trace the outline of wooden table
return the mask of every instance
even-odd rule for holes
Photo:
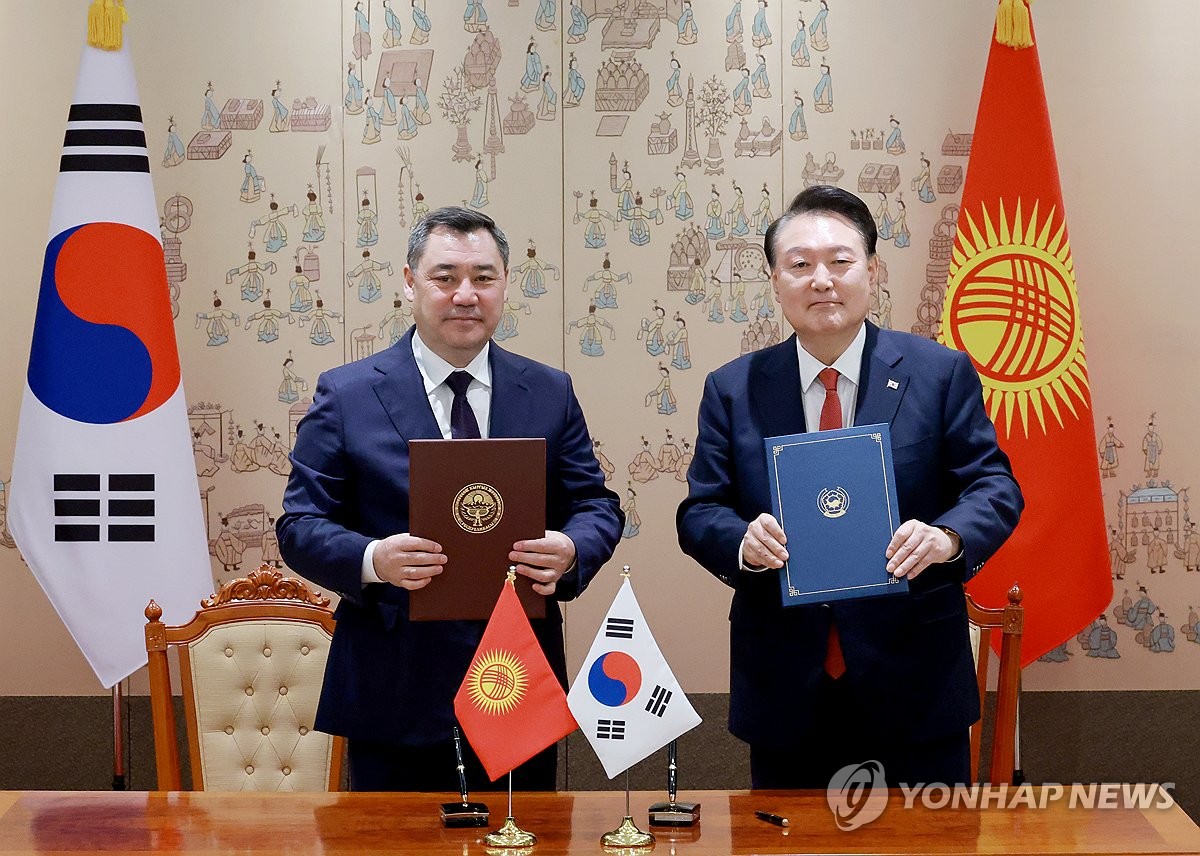
[[[356,794],[77,792],[0,792],[0,854],[59,854],[89,852],[220,854],[335,854],[390,853],[472,855],[489,853],[482,841],[484,829],[447,830],[438,821],[438,802],[447,797],[435,794]],[[682,793],[679,798],[701,802],[701,825],[694,829],[658,831],[656,854],[812,853],[1031,854],[1200,853],[1200,830],[1176,805],[1166,809],[1069,809],[1063,800],[1046,809],[1001,810],[904,808],[903,794],[892,792],[887,808],[877,820],[852,832],[838,831],[823,793],[709,791]],[[628,853],[600,848],[599,835],[619,825],[624,809],[623,792],[516,794],[515,813],[519,824],[540,837],[533,856],[573,853]],[[644,829],[648,805],[663,795],[639,791],[632,798],[634,819]],[[494,829],[503,819],[506,801],[502,793],[472,795],[490,804]],[[768,810],[790,818],[786,830],[755,819],[754,809]]]

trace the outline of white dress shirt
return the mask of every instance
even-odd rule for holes
[[[422,378],[426,394],[443,439],[451,439],[451,408],[453,400],[453,392],[445,382],[452,372],[459,370],[431,350],[415,330],[411,343],[415,361]],[[473,378],[466,393],[468,402],[474,412],[480,431],[480,436],[485,439],[489,437],[490,406],[492,390],[489,356],[490,340],[468,365],[461,369],[471,374]],[[383,582],[374,571],[373,556],[378,539],[368,544],[364,553],[361,576],[363,584]]]
[[[798,337],[796,341],[805,423],[809,432],[817,431],[826,395],[825,387],[818,375],[824,368],[831,367],[839,372],[837,389],[842,411],[842,427],[850,427],[854,424],[855,408],[865,344],[866,327],[864,322],[855,338],[831,366],[827,366],[804,349]],[[758,572],[767,568],[748,566],[743,560],[739,546],[739,564],[743,570]]]

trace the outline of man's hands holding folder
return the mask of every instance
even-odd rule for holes
[[[887,570],[897,578],[906,577],[911,580],[932,564],[944,563],[957,556],[961,549],[961,540],[956,533],[953,540],[947,530],[910,519],[897,529],[885,553],[889,560]]]
[[[898,578],[914,579],[930,565],[942,563],[956,557],[961,550],[961,539],[957,543],[948,531],[911,518],[898,527],[885,553],[888,560],[887,570]],[[742,563],[751,571],[782,568],[789,555],[785,545],[788,538],[772,514],[763,513],[749,524],[741,544]]]
[[[519,541],[514,544],[508,558],[516,565],[516,572],[532,579],[534,592],[543,596],[550,596],[554,594],[558,580],[575,566],[576,548],[570,537],[561,532],[547,530],[544,538]]]
[[[750,570],[778,569],[783,567],[789,556],[785,546],[786,536],[776,519],[770,513],[762,513],[749,525],[741,543],[741,557],[743,565]]]
[[[382,581],[412,591],[425,587],[433,577],[441,573],[448,557],[442,552],[442,546],[436,542],[406,533],[400,533],[381,540],[376,544],[372,558],[374,570]]]
[[[436,576],[441,574],[448,560],[439,543],[402,532],[382,540],[376,545],[372,559],[374,570],[381,580],[411,591],[423,588]],[[533,580],[533,590],[544,597],[554,594],[558,580],[575,565],[576,552],[574,542],[562,532],[548,530],[543,538],[517,541],[509,555],[509,560],[516,565],[516,572]]]

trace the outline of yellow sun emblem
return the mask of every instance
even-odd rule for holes
[[[511,711],[521,702],[527,691],[527,671],[523,662],[509,651],[493,650],[473,662],[468,674],[468,690],[471,701],[478,708],[491,715],[504,715]]]
[[[1014,415],[1023,434],[1028,437],[1032,415],[1045,433],[1047,408],[1062,426],[1061,403],[1077,418],[1075,399],[1087,407],[1088,380],[1072,258],[1064,217],[1057,217],[1054,206],[1040,223],[1038,202],[1026,218],[1019,198],[1011,222],[1001,200],[997,224],[982,202],[980,208],[981,231],[970,211],[962,211],[951,265],[939,340],[970,355],[980,373],[987,410],[1002,435],[1012,437]]]

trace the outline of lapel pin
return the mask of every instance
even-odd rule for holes
[[[899,385],[897,381],[893,379],[888,379],[887,384],[888,389],[898,389]]]

